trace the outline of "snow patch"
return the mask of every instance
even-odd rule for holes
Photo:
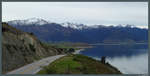
[[[67,27],[77,29],[82,29],[87,26],[83,24],[72,23],[68,22],[66,22],[61,24],[63,27]]]
[[[34,24],[35,25],[42,25],[52,23],[50,22],[49,22],[43,19],[37,18],[30,18],[28,19],[22,20],[18,20],[8,21],[8,24],[17,25],[30,25]]]

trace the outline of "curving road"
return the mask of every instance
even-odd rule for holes
[[[66,55],[55,55],[57,56],[52,56],[45,58],[42,59],[38,61],[36,61],[30,64],[24,66],[20,68],[7,73],[5,74],[35,74],[42,69],[42,67],[47,65],[51,63],[57,59]]]

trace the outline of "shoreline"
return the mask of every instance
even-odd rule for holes
[[[82,51],[86,49],[78,49],[80,50],[74,50],[76,51],[72,53],[74,54],[79,54],[81,50]]]
[[[96,44],[88,44],[91,45],[127,45],[129,43],[98,43]],[[132,43],[134,44],[138,44],[136,45],[141,44],[149,44],[147,43]]]

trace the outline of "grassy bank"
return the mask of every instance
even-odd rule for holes
[[[122,73],[115,68],[107,63],[108,64],[104,64],[99,61],[96,60],[86,56],[81,55],[77,54],[79,55],[68,55],[57,60],[47,66],[44,67],[43,70],[40,71],[36,74],[120,74]]]
[[[82,49],[92,47],[85,43],[73,43],[69,42],[57,43],[44,42],[40,43],[46,48],[53,47],[53,48],[64,49],[67,53],[70,49],[74,49],[74,51]]]

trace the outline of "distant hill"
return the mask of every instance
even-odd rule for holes
[[[31,32],[35,34],[40,40],[54,42],[58,42],[62,41],[67,42],[76,42],[93,43],[106,43],[123,42],[147,42],[148,40],[148,29],[140,28],[139,28],[135,26],[130,25],[122,26],[123,25],[117,26],[113,26],[95,25],[89,26],[82,24],[68,23],[70,22],[65,23],[61,23],[61,24],[53,22],[51,22],[41,19],[37,19],[33,18],[31,19],[24,20],[20,20],[8,21],[7,23],[19,29],[27,32]]]
[[[50,46],[45,46],[45,44],[40,41],[31,33],[27,33],[17,29],[11,26],[10,26],[6,23],[2,23],[2,51],[3,49],[2,54],[2,72],[5,73],[12,70],[20,67],[26,65],[24,64],[28,64],[34,61],[34,60],[38,60],[45,57],[61,54],[63,54],[66,52],[62,49],[60,49]]]

